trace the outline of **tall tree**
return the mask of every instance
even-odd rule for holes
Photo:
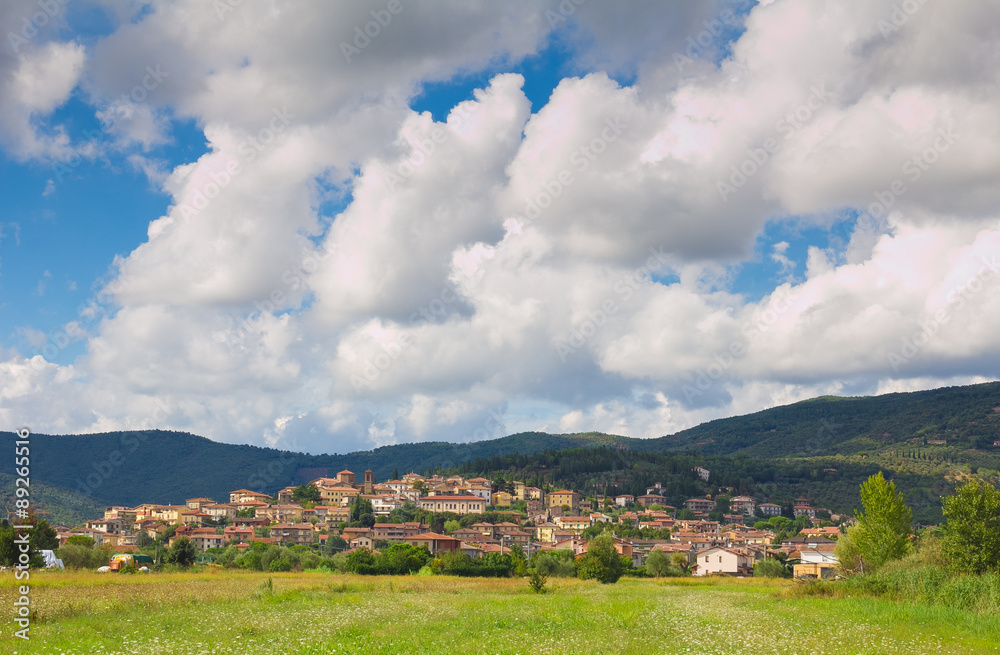
[[[197,556],[197,550],[193,542],[187,537],[182,536],[176,539],[171,546],[168,556],[168,562],[187,567],[195,563]]]
[[[955,494],[942,499],[943,512],[947,520],[944,530],[945,535],[943,549],[952,567],[958,571],[977,574],[1000,570],[1000,492],[989,483],[974,479],[957,489]]]
[[[581,559],[577,575],[582,579],[595,579],[604,584],[615,583],[625,571],[620,557],[615,547],[613,536],[609,533],[605,533],[589,541],[587,554]]]
[[[669,558],[663,550],[655,549],[650,552],[647,558],[646,565],[647,572],[658,578],[669,573],[670,563]]]
[[[855,535],[855,541],[863,559],[866,572],[871,572],[880,568],[888,561],[901,558],[911,549],[910,536],[912,532],[912,512],[906,505],[901,493],[897,491],[894,482],[886,481],[881,471],[861,485],[860,493],[864,511],[856,513],[859,528]]]

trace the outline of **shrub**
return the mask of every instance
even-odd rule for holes
[[[529,583],[530,588],[536,593],[545,593],[546,591],[545,586],[548,576],[535,570],[530,574]]]
[[[262,561],[262,553],[258,550],[249,549],[234,561],[234,563],[237,567],[248,570],[261,571],[263,570]]]
[[[293,567],[292,563],[289,559],[282,555],[272,560],[271,561],[268,566],[268,570],[272,572],[284,572],[291,571]]]
[[[544,575],[559,578],[576,578],[576,567],[573,563],[572,559],[567,560],[554,554],[543,553],[535,556],[535,570]]]
[[[108,564],[110,560],[110,553],[104,549],[96,549],[87,547],[78,543],[72,544],[68,544],[56,552],[57,557],[63,560],[65,567],[78,569],[83,568],[95,569]]]
[[[489,553],[481,557],[474,559],[463,553],[445,553],[440,559],[442,572],[446,574],[467,577],[510,577],[517,566],[509,554]]]
[[[342,573],[349,571],[348,559],[348,554],[341,552],[333,556],[330,561],[335,570]]]
[[[855,577],[846,582],[849,589],[894,600],[916,601],[953,607],[960,609],[989,614],[1000,614],[1000,574],[970,575],[956,575],[949,572],[947,568],[933,565],[915,565],[908,559],[891,564],[874,574]]]
[[[261,566],[261,570],[269,570],[271,562],[278,558],[281,554],[281,548],[272,546],[262,553],[260,562]]]
[[[89,549],[94,547],[96,541],[91,537],[80,535],[74,535],[67,538],[66,545],[80,545]]]
[[[838,561],[837,567],[839,572],[846,577],[862,573],[864,568],[861,550],[858,546],[856,538],[859,529],[856,525],[848,528],[845,534],[838,539],[834,551]]]
[[[754,577],[778,578],[784,578],[791,576],[786,566],[781,562],[772,558],[767,558],[756,563],[753,568],[753,573]]]

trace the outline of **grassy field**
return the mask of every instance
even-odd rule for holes
[[[0,641],[0,653],[88,654],[131,653],[150,655],[257,653],[290,654],[365,653],[596,653],[781,654],[857,653],[914,655],[922,653],[997,653],[1000,642],[1000,618],[938,607],[895,603],[867,598],[801,596],[794,582],[782,581],[709,579],[625,580],[610,586],[576,580],[550,580],[548,594],[535,595],[523,580],[492,580],[433,577],[367,577],[313,573],[273,574],[213,571],[129,576],[80,572],[42,572],[32,575],[32,608],[36,613],[29,643],[11,636],[17,625],[7,620]],[[5,572],[0,580],[8,606],[12,607],[16,587],[12,574]]]

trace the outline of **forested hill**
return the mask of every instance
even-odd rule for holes
[[[31,436],[31,472],[32,480],[73,490],[102,503],[133,505],[145,502],[182,503],[187,497],[204,496],[223,501],[233,489],[246,488],[272,493],[290,484],[298,484],[345,469],[353,470],[360,479],[367,468],[373,470],[377,480],[385,481],[398,469],[399,473],[452,467],[473,459],[513,453],[533,453],[547,450],[608,445],[626,442],[642,444],[643,440],[613,437],[596,433],[563,435],[524,433],[493,440],[464,444],[433,442],[387,446],[373,450],[342,455],[310,455],[244,445],[223,444],[188,433],[155,430],[60,436],[37,434]]]
[[[647,449],[655,451],[696,451],[713,454],[742,454],[763,458],[841,454],[847,455],[893,447],[917,439],[924,445],[929,441],[945,441],[946,445],[957,450],[971,449],[989,452],[995,440],[1000,440],[1000,381],[983,384],[907,393],[897,393],[871,397],[821,397],[744,416],[716,420],[650,442]]]
[[[341,455],[309,455],[244,445],[221,444],[192,434],[163,431],[127,432],[64,436],[32,435],[32,480],[77,491],[100,503],[136,505],[143,502],[178,503],[191,496],[206,496],[222,501],[232,489],[249,488],[272,493],[289,484],[297,484],[347,468],[359,474],[370,468],[381,481],[395,473],[453,468],[478,458],[597,446],[652,452],[699,452],[710,455],[745,455],[762,459],[839,455],[877,458],[897,470],[918,469],[922,473],[953,464],[1000,469],[1000,448],[991,445],[1000,438],[1000,382],[920,392],[857,398],[822,397],[745,416],[717,420],[669,436],[647,440],[593,433],[560,435],[532,432],[467,444],[436,442],[396,445]]]

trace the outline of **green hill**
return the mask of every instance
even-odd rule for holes
[[[43,483],[32,477],[30,487],[32,508],[39,517],[45,519],[54,525],[76,526],[86,520],[102,517],[105,504],[93,498],[72,490],[57,486]],[[15,508],[15,476],[0,472],[0,486],[4,507],[11,511]]]
[[[868,453],[908,447],[941,446],[961,460],[971,463],[992,461],[1000,452],[993,444],[1000,436],[1000,381],[976,385],[869,397],[842,398],[826,396],[766,410],[749,415],[716,420],[653,441],[648,448],[655,451],[696,451],[712,454],[742,454],[764,458]]]
[[[342,455],[311,455],[245,445],[224,444],[187,433],[156,430],[61,436],[38,434],[31,435],[33,481],[71,489],[99,503],[134,505],[145,502],[182,503],[188,497],[205,496],[224,501],[232,489],[247,488],[272,493],[290,484],[301,484],[317,477],[335,474],[345,468],[361,474],[367,469],[373,470],[377,480],[387,480],[397,468],[401,472],[451,467],[479,457],[603,445],[615,445],[625,439],[601,434],[559,435],[524,433],[489,441],[461,444],[434,442],[388,446],[373,450]]]
[[[1000,382],[860,398],[823,397],[737,417],[715,420],[673,435],[647,440],[595,433],[559,435],[531,432],[480,442],[457,444],[438,442],[402,444],[340,455],[307,455],[245,445],[221,444],[193,434],[163,431],[123,432],[68,436],[32,435],[32,482],[76,491],[96,504],[180,503],[195,495],[224,500],[232,489],[247,488],[272,493],[289,484],[297,484],[347,468],[360,475],[370,468],[381,481],[398,472],[453,469],[473,460],[572,449],[600,447],[661,454],[680,453],[716,458],[714,466],[726,468],[726,456],[774,463],[787,478],[806,484],[825,479],[828,491],[835,482],[843,488],[828,497],[846,499],[858,476],[881,467],[899,476],[913,476],[911,487],[923,490],[933,505],[936,483],[973,473],[1000,480],[1000,448],[992,445],[1000,436]],[[768,466],[755,466],[753,471],[734,464],[732,478],[745,484],[766,483]],[[619,488],[637,489],[653,478],[637,477],[615,481]],[[849,476],[816,475],[824,469],[852,470]],[[804,487],[789,487],[789,493],[804,493]]]

